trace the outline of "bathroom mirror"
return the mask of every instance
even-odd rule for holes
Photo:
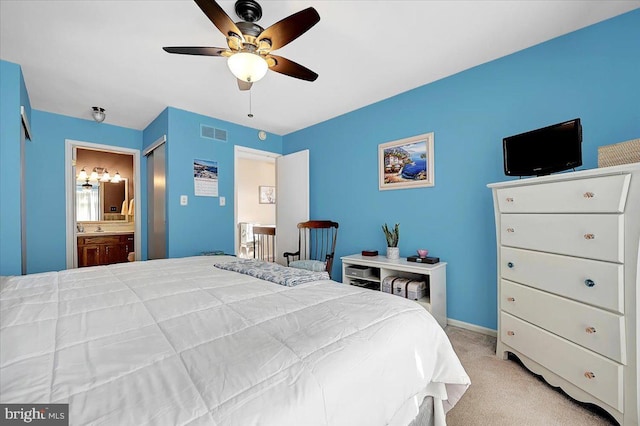
[[[128,192],[128,179],[124,178],[119,182],[115,183],[111,182],[89,182],[91,188],[86,187],[86,181],[83,188],[83,182],[76,182],[76,221],[80,222],[103,221],[127,221],[129,201]]]

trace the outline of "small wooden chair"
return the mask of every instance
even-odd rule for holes
[[[298,249],[295,253],[287,252],[283,254],[287,261],[287,266],[316,271],[327,271],[331,277],[332,268],[339,224],[336,222],[324,220],[311,220],[313,221],[302,222],[297,225],[299,232],[299,238]]]
[[[276,228],[267,226],[253,226],[253,252],[254,258],[269,262],[275,262],[275,242]]]

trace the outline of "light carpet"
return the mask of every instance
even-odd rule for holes
[[[456,327],[447,326],[445,330],[464,367],[471,379],[472,384],[459,402],[447,415],[447,426],[569,426],[573,425],[588,426],[616,425],[617,423],[601,410],[590,408],[573,400],[532,373],[515,360],[502,360],[495,356],[496,338]]]

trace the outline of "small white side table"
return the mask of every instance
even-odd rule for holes
[[[388,276],[400,276],[423,280],[427,283],[426,296],[415,302],[426,308],[444,329],[447,324],[446,295],[446,262],[440,262],[436,264],[430,264],[410,262],[403,258],[391,260],[383,256],[364,256],[358,254],[341,257],[343,284],[351,284],[357,281],[365,281],[377,284],[377,289],[382,290],[382,281]],[[365,266],[371,268],[371,275],[362,277],[363,276],[350,275],[346,273],[346,268],[353,265]]]

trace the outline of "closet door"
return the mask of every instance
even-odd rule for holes
[[[309,151],[305,150],[276,158],[276,194],[277,198],[276,209],[276,262],[286,265],[286,261],[282,255],[285,251],[292,252],[298,251],[298,236],[297,223],[309,220]]]
[[[147,172],[148,176],[147,201],[147,233],[148,259],[161,259],[166,258],[166,144],[163,143],[147,154]]]

